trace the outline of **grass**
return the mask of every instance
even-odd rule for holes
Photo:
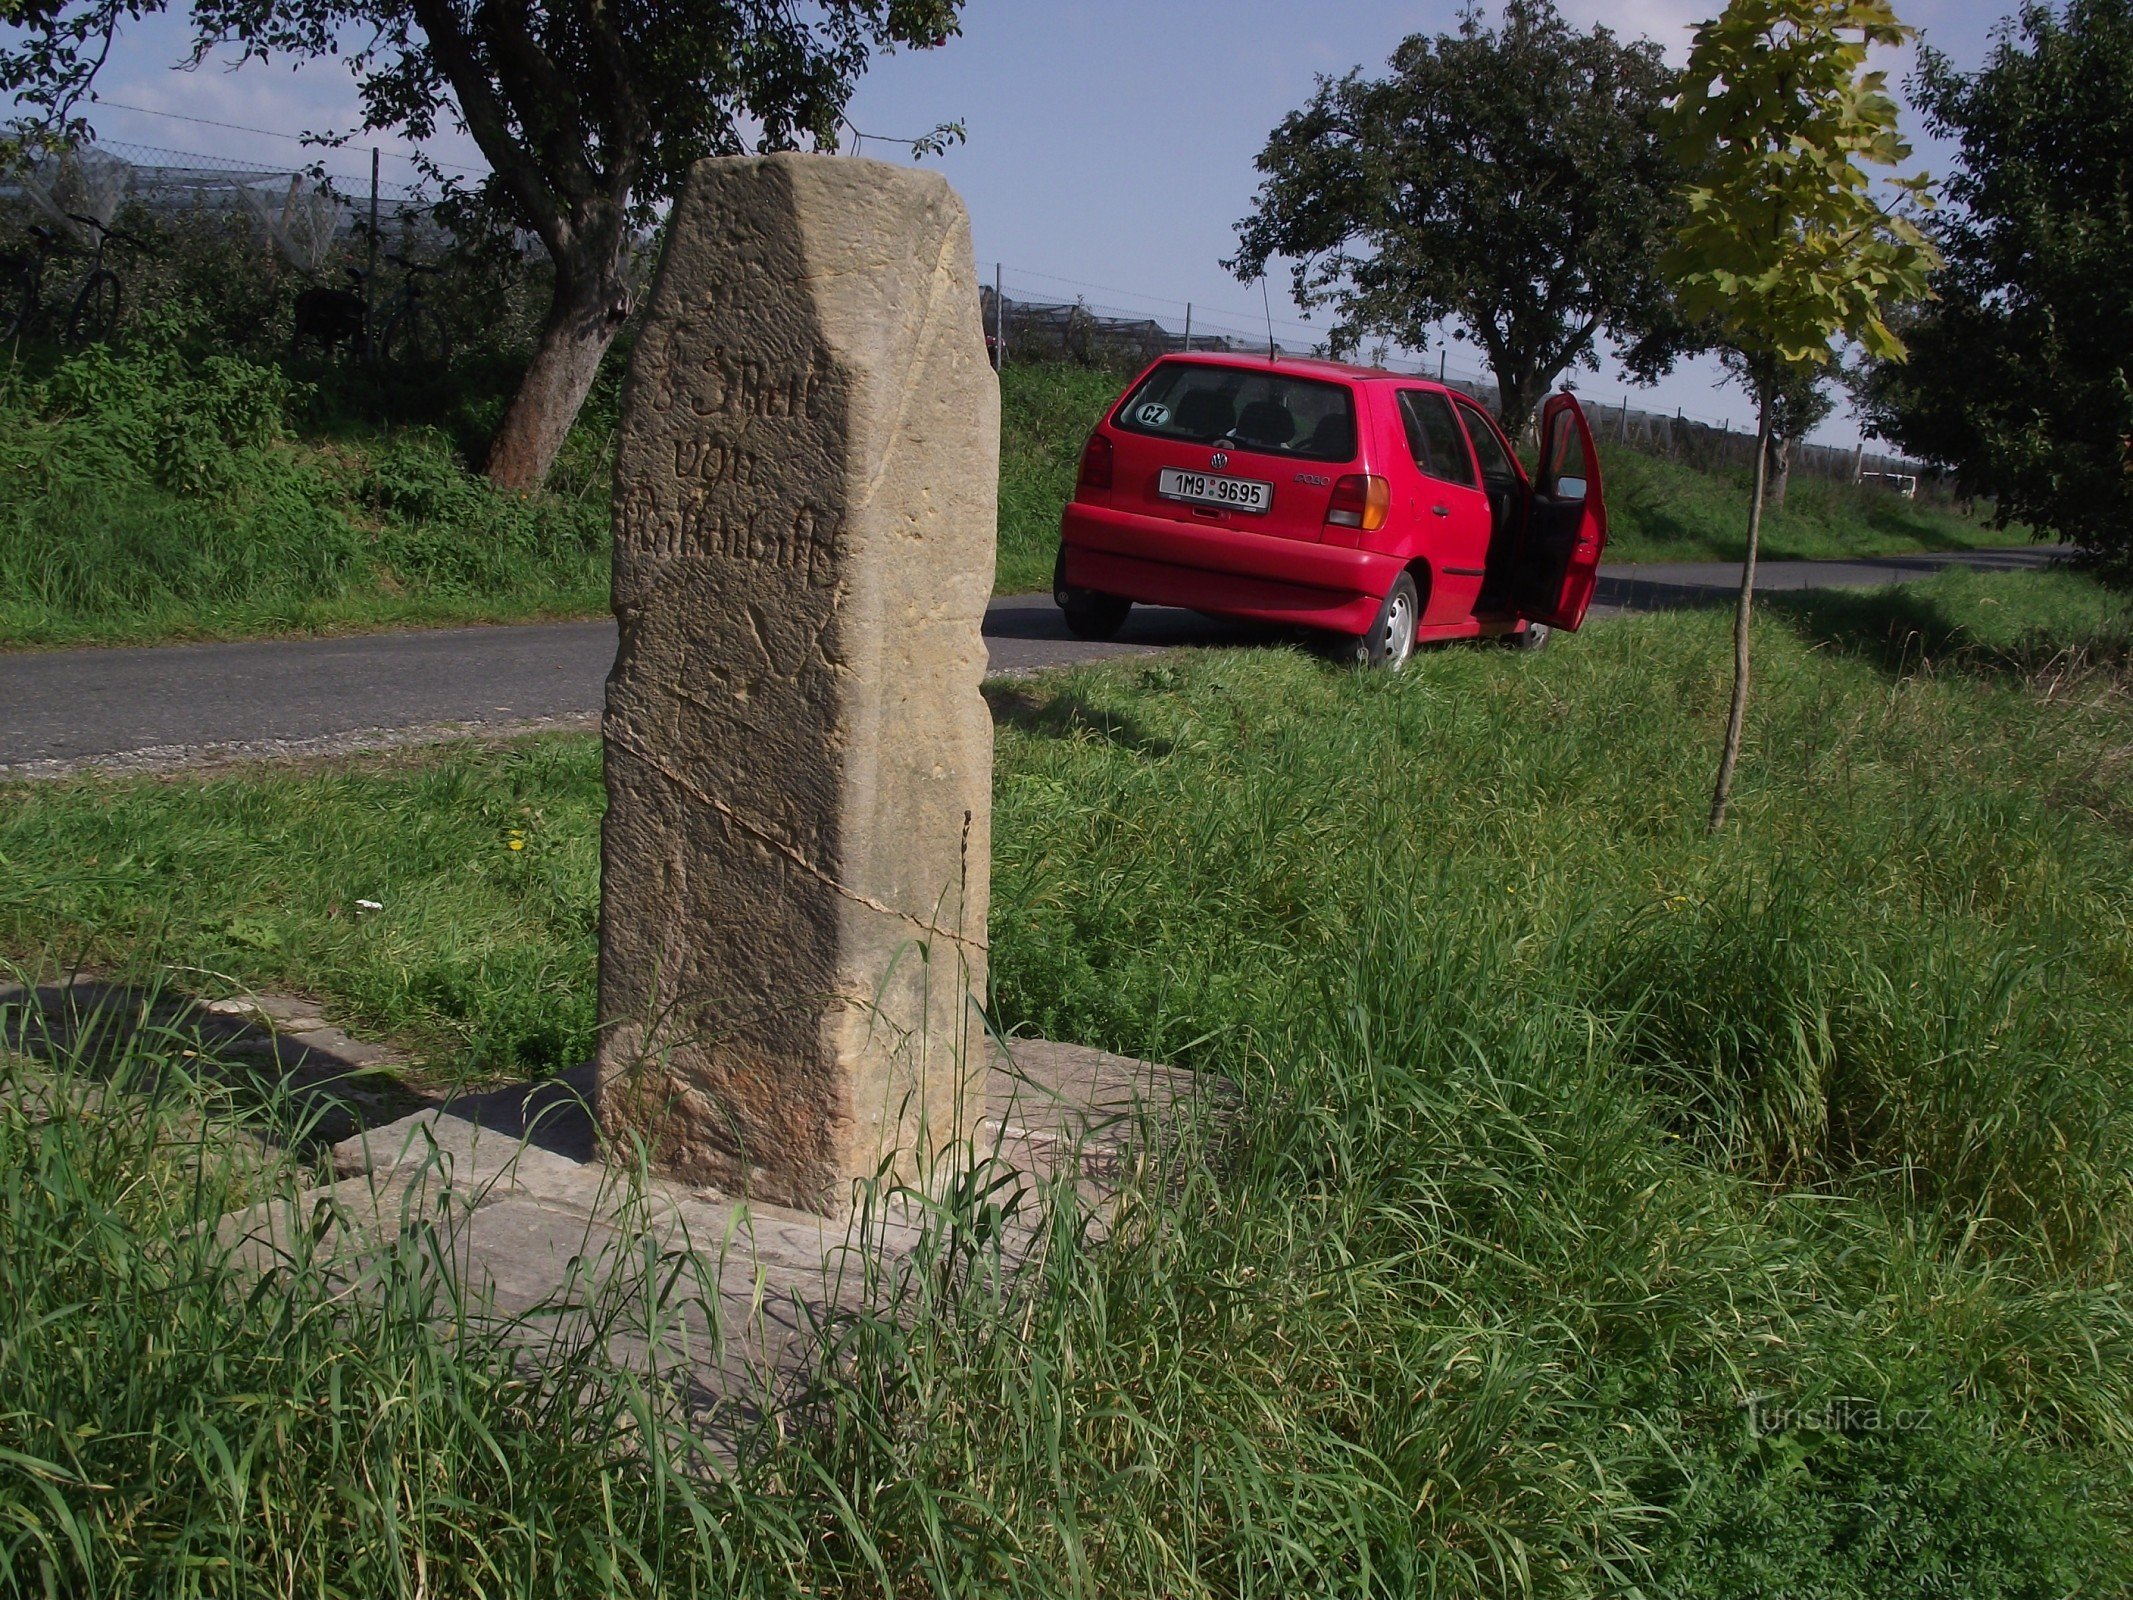
[[[1930,499],[1914,501],[1877,488],[1852,486],[1797,473],[1791,480],[1784,507],[1767,512],[1760,545],[1763,560],[1819,560],[2023,546],[2033,541],[2025,528],[1994,529],[1986,521]],[[1600,446],[1610,518],[1609,559],[1626,562],[1742,560],[1753,477],[1746,467],[1709,472],[1604,442]]]
[[[44,951],[62,965],[109,966],[144,956],[251,986],[293,988],[334,1002],[352,1021],[397,1034],[424,1055],[474,1077],[557,1070],[589,1054],[598,888],[598,820],[605,803],[596,741],[549,737],[438,761],[419,755],[271,774],[241,770],[206,780],[16,788],[0,821],[0,937],[17,952]]]
[[[121,643],[579,615],[605,610],[608,575],[605,393],[567,446],[548,494],[521,500],[499,495],[465,469],[462,453],[479,420],[456,415],[447,396],[423,410],[433,420],[388,427],[360,420],[333,397],[340,373],[319,367],[302,383],[279,367],[193,352],[185,327],[148,325],[128,348],[11,364],[0,377],[0,644],[22,646]]]
[[[770,1492],[750,1496],[745,1549],[729,1536],[739,1484],[706,1481],[661,1376],[606,1361],[600,1335],[665,1328],[664,1312],[632,1317],[646,1277],[626,1261],[596,1261],[608,1278],[549,1332],[485,1320],[449,1271],[442,1211],[422,1207],[366,1261],[365,1293],[353,1296],[305,1227],[284,1230],[281,1257],[239,1251],[218,1226],[224,1213],[262,1202],[299,1203],[308,1173],[289,1157],[261,1154],[248,1129],[278,1109],[189,1073],[184,1035],[133,1034],[115,1051],[0,1056],[0,1286],[11,1297],[10,1329],[0,1344],[0,1590],[12,1595],[580,1595],[760,1593],[806,1532]]]
[[[811,1394],[727,1481],[688,1476],[685,1440],[629,1432],[626,1379],[591,1364],[504,1380],[478,1340],[455,1366],[415,1337],[307,1293],[248,1298],[176,1247],[200,1210],[129,1211],[128,1160],[90,1160],[119,1118],[6,1123],[0,1170],[37,1174],[1,1217],[27,1333],[0,1347],[0,1494],[0,1540],[68,1568],[62,1534],[175,1590],[206,1569],[263,1586],[295,1560],[323,1592],[406,1591],[419,1545],[429,1593],[771,1592],[995,1594],[2123,1594],[2132,1585],[2133,1337],[2121,1288],[2133,1194],[2132,616],[2085,579],[1954,575],[1873,596],[1796,596],[1768,608],[1736,825],[1715,842],[1700,831],[1726,677],[1722,614],[1621,619],[1535,658],[1461,647],[1427,654],[1398,679],[1348,674],[1287,651],[1175,654],[996,688],[995,1004],[1007,1024],[1224,1071],[1244,1112],[1094,1246],[1063,1211],[1019,1268],[943,1224],[981,1270],[953,1303],[853,1322]],[[429,999],[423,1036],[474,1039],[513,1003],[561,1030],[518,1063],[575,1060],[590,1036],[557,995],[589,978],[596,758],[588,740],[552,739],[296,773],[18,787],[6,793],[4,941],[27,955],[65,948],[302,984],[360,1023],[401,1004],[381,974],[472,973]],[[346,924],[317,895],[391,840],[416,863],[383,899],[411,921]],[[378,1428],[383,1469],[335,1512],[336,1441]],[[22,1467],[104,1437],[170,1439],[160,1475],[115,1445],[41,1480]],[[243,1504],[210,1491],[218,1449],[250,1463]],[[279,944],[222,932],[240,917],[278,918]],[[426,1414],[434,1391],[444,1420],[419,1441],[387,1417]],[[532,1526],[589,1561],[548,1564]],[[74,1261],[108,1275],[40,1285]],[[209,1438],[273,1439],[251,1456]],[[538,952],[484,969],[477,951]]]
[[[607,609],[610,450],[620,357],[569,442],[548,493],[522,499],[498,495],[465,467],[499,408],[506,370],[491,359],[446,376],[420,397],[354,396],[345,372],[312,363],[297,370],[197,352],[184,324],[148,322],[129,347],[9,366],[0,397],[0,647],[48,647],[329,632],[599,615]],[[1004,374],[997,593],[1046,590],[1082,441],[1122,382],[1117,374],[1065,364],[1009,366]],[[1746,514],[1745,474],[1710,474],[1621,450],[1605,452],[1617,560],[1738,559]],[[1802,478],[1764,536],[1772,559],[1902,553],[2022,542],[1948,510]]]

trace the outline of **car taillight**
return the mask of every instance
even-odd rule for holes
[[[1091,435],[1082,453],[1077,486],[1087,489],[1108,490],[1113,487],[1113,442],[1106,436],[1099,432]]]
[[[1355,529],[1368,532],[1383,528],[1388,516],[1390,501],[1390,485],[1386,478],[1371,473],[1342,476],[1335,483],[1325,520],[1327,525]]]

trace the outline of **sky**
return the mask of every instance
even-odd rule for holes
[[[968,142],[926,162],[944,172],[969,204],[981,277],[1002,268],[1010,296],[1065,299],[1176,321],[1191,301],[1196,325],[1264,326],[1261,293],[1221,269],[1258,184],[1253,161],[1273,126],[1310,96],[1318,75],[1380,70],[1402,37],[1454,28],[1459,0],[1072,0],[967,0],[962,36],[937,50],[878,57],[849,108],[859,132],[908,140],[943,122],[962,121]],[[166,16],[145,20],[122,38],[105,69],[93,121],[103,138],[268,165],[309,159],[297,144],[212,123],[291,133],[355,127],[355,100],[344,66],[332,62],[175,70],[187,47],[183,26]],[[1752,427],[1752,407],[1710,362],[1695,362],[1650,389],[1628,389],[1612,368],[1575,380],[1588,401],[1607,404],[1629,393],[1632,405]],[[1657,39],[1676,63],[1685,60],[1690,29],[1717,0],[1558,0],[1571,21]],[[1899,0],[1899,13],[1960,66],[1976,66],[2014,0]],[[1284,345],[1312,339],[1277,270],[1270,284],[1272,313]],[[1949,159],[1910,115],[1905,128],[1918,148],[1911,168],[1944,173]],[[436,159],[477,168],[472,142],[453,134],[434,143]],[[1816,437],[1848,445],[1859,431],[1842,407]],[[385,181],[414,177],[394,142],[383,140]],[[1915,56],[1909,47],[1880,60],[1899,90]],[[329,171],[368,171],[357,152],[328,153]],[[1471,347],[1449,346],[1450,371],[1478,373]],[[908,149],[868,139],[865,154],[909,161]]]

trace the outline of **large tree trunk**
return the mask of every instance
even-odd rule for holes
[[[1516,448],[1524,444],[1526,433],[1533,425],[1546,392],[1546,383],[1536,381],[1522,369],[1508,371],[1499,366],[1494,372],[1498,389],[1498,421]]]
[[[1708,832],[1715,835],[1725,823],[1742,737],[1750,671],[1750,626],[1771,433],[1771,393],[1767,384],[1758,396],[1759,421],[1754,488],[1734,631],[1734,679],[1727,726],[1708,824]]]
[[[500,489],[523,493],[541,489],[598,373],[601,361],[630,311],[629,291],[619,272],[618,249],[585,252],[589,260],[557,261],[553,299],[530,363],[490,445],[486,467],[489,480]]]

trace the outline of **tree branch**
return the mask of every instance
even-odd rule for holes
[[[408,0],[442,73],[451,85],[467,128],[502,182],[522,208],[552,255],[561,258],[574,234],[547,180],[513,135],[509,111],[490,84],[488,74],[477,58],[450,0]]]

